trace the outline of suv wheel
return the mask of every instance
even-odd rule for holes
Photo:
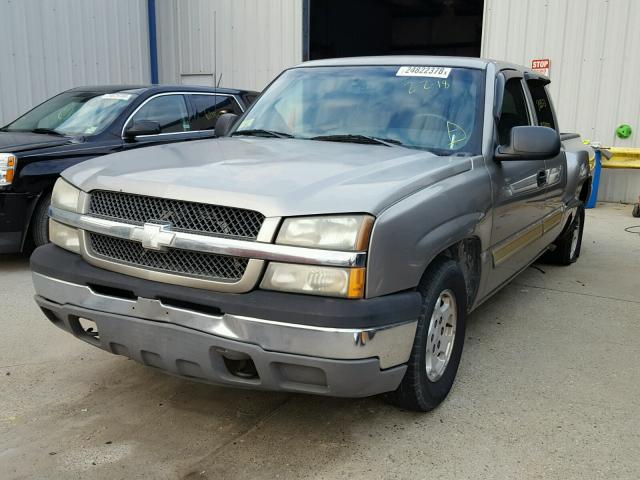
[[[387,399],[392,403],[404,409],[425,412],[433,409],[443,401],[451,389],[456,375],[464,345],[467,295],[463,274],[457,264],[451,260],[439,260],[430,267],[425,274],[418,289],[423,298],[422,310],[419,318],[413,347],[406,374],[397,390],[386,395]]]
[[[51,201],[51,194],[50,192],[43,195],[39,201],[33,214],[31,225],[31,234],[33,242],[36,247],[49,243],[49,236],[48,219],[49,221],[48,211]]]

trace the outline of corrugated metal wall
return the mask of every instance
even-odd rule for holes
[[[611,202],[638,203],[640,196],[640,170],[636,169],[603,169],[601,174],[598,197],[599,201]]]
[[[164,83],[192,83],[213,85],[215,73],[221,79],[220,86],[261,90],[278,74],[284,69],[302,61],[302,0],[192,0],[188,1],[174,0],[157,0],[158,51],[160,81]]]
[[[532,59],[547,58],[551,60],[550,77],[552,81],[551,90],[562,130],[579,132],[585,138],[608,145],[640,147],[640,93],[637,88],[640,75],[640,0],[486,0],[483,30],[482,56],[510,61],[530,66]],[[635,131],[629,139],[622,140],[615,137],[615,128],[622,123],[630,123]]]
[[[0,0],[0,20],[2,44],[0,48],[0,124],[5,124],[49,97],[64,90],[81,85],[125,83],[148,83],[150,77],[146,1],[142,0],[9,0]]]

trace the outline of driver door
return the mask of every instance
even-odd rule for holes
[[[133,142],[125,142],[125,149],[129,149],[157,144],[189,140],[199,138],[200,134],[192,131],[191,118],[187,102],[183,94],[169,93],[154,96],[142,103],[125,124],[124,130],[134,122],[145,120],[157,122],[160,127],[160,133],[152,135],[138,135]]]
[[[531,261],[531,250],[539,239],[540,221],[545,213],[545,193],[546,181],[545,162],[541,160],[498,161],[490,158],[487,163],[492,183],[494,203],[491,248],[493,268],[488,291],[493,290],[515,275]],[[505,77],[503,100],[497,127],[497,144],[509,144],[512,127],[534,124],[527,100],[523,78],[516,72],[509,72]]]

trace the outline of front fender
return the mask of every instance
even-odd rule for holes
[[[367,297],[375,297],[413,288],[417,286],[427,267],[436,256],[452,245],[466,238],[478,237],[483,252],[488,248],[490,241],[492,218],[490,214],[491,202],[491,185],[483,164],[469,171],[442,181],[416,193],[391,206],[378,216],[372,234],[369,253],[367,277]]]

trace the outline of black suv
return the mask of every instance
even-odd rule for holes
[[[66,168],[88,159],[124,150],[162,143],[183,141],[211,137],[218,117],[225,113],[241,114],[256,97],[258,92],[222,88],[162,85],[164,86],[111,86],[74,88],[51,98],[0,130],[0,253],[20,252],[29,241],[38,246],[48,242],[48,222],[47,211],[52,187],[59,174]]]

